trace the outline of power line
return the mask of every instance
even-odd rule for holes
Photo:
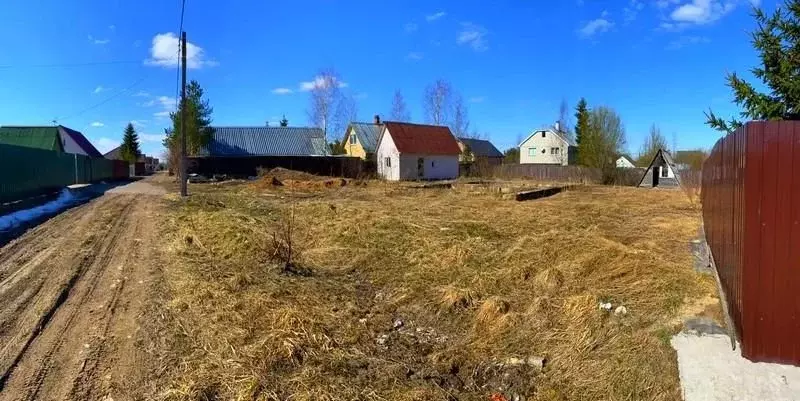
[[[133,88],[145,80],[147,76],[143,76],[131,85],[119,91],[111,96],[100,102],[86,108],[74,114],[70,115],[66,117],[58,118],[53,121],[62,121],[70,119],[81,115],[87,112],[95,109],[128,92]]]
[[[41,64],[29,64],[7,65],[0,65],[0,69],[25,68],[67,68],[72,67],[95,66],[110,65],[133,64],[137,64],[141,63],[140,59],[139,61],[120,61],[98,62],[65,63]]]

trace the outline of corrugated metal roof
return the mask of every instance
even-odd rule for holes
[[[10,145],[27,147],[60,152],[64,150],[60,138],[58,127],[31,127],[5,126],[0,128],[0,143]]]
[[[455,138],[448,127],[444,126],[439,126],[394,122],[385,122],[386,131],[390,134],[397,148],[400,153],[419,154],[448,155],[456,155],[460,154],[460,148]]]
[[[477,139],[471,138],[459,138],[460,141],[467,146],[468,146],[472,154],[477,157],[505,157],[490,141],[486,140]]]
[[[324,132],[318,128],[294,127],[213,127],[215,132],[208,146],[201,150],[201,155],[216,156],[321,156],[330,155],[325,139]]]
[[[366,153],[375,153],[379,136],[383,128],[382,124],[367,123],[359,122],[354,122],[349,125],[356,133],[356,135]],[[348,134],[351,129],[348,129]]]

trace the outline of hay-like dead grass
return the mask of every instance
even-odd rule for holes
[[[293,198],[287,190],[245,184],[223,188],[201,187],[185,204],[175,201],[168,242],[173,258],[165,273],[173,299],[168,305],[183,341],[168,352],[182,362],[164,376],[163,399],[202,399],[210,394],[219,399],[294,400],[486,400],[490,394],[521,395],[534,400],[589,399],[680,399],[675,355],[665,340],[685,304],[714,294],[713,278],[694,272],[688,243],[696,234],[700,216],[682,193],[631,188],[589,187],[530,202],[507,201],[491,193],[470,194],[449,190],[421,190],[379,181],[362,185],[320,190],[311,198]],[[299,242],[304,250],[298,263],[314,270],[310,277],[279,274],[268,256],[271,234],[290,213],[290,205],[294,205]],[[498,361],[542,356],[548,360],[543,371],[524,366],[498,365]],[[626,306],[628,313],[620,316],[597,307],[601,301]]]

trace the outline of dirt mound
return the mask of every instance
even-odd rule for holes
[[[345,186],[349,183],[347,179],[322,176],[318,176],[308,173],[280,168],[276,168],[263,173],[254,184],[255,187],[262,190],[274,188],[307,189],[313,189],[336,188]]]

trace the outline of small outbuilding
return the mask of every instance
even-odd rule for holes
[[[356,122],[352,122],[347,129],[342,144],[345,153],[349,156],[359,157],[364,160],[371,159],[374,155],[376,150],[377,142],[383,128],[383,124],[381,124],[380,118],[377,114],[374,118],[374,123]]]
[[[378,175],[388,180],[428,180],[455,179],[459,173],[459,158],[461,151],[457,141],[448,127],[396,122],[385,122],[376,147],[377,167]]]
[[[664,149],[660,149],[651,162],[641,180],[638,186],[643,187],[676,188],[680,187],[680,181],[679,172],[669,152],[665,151]]]
[[[474,138],[467,138],[463,137],[458,139],[459,145],[462,151],[460,159],[461,163],[474,163],[479,165],[496,166],[502,164],[504,154],[497,149],[489,140],[485,140]]]
[[[623,154],[618,157],[616,161],[616,167],[619,168],[636,168],[635,164],[630,156],[626,155]]]

